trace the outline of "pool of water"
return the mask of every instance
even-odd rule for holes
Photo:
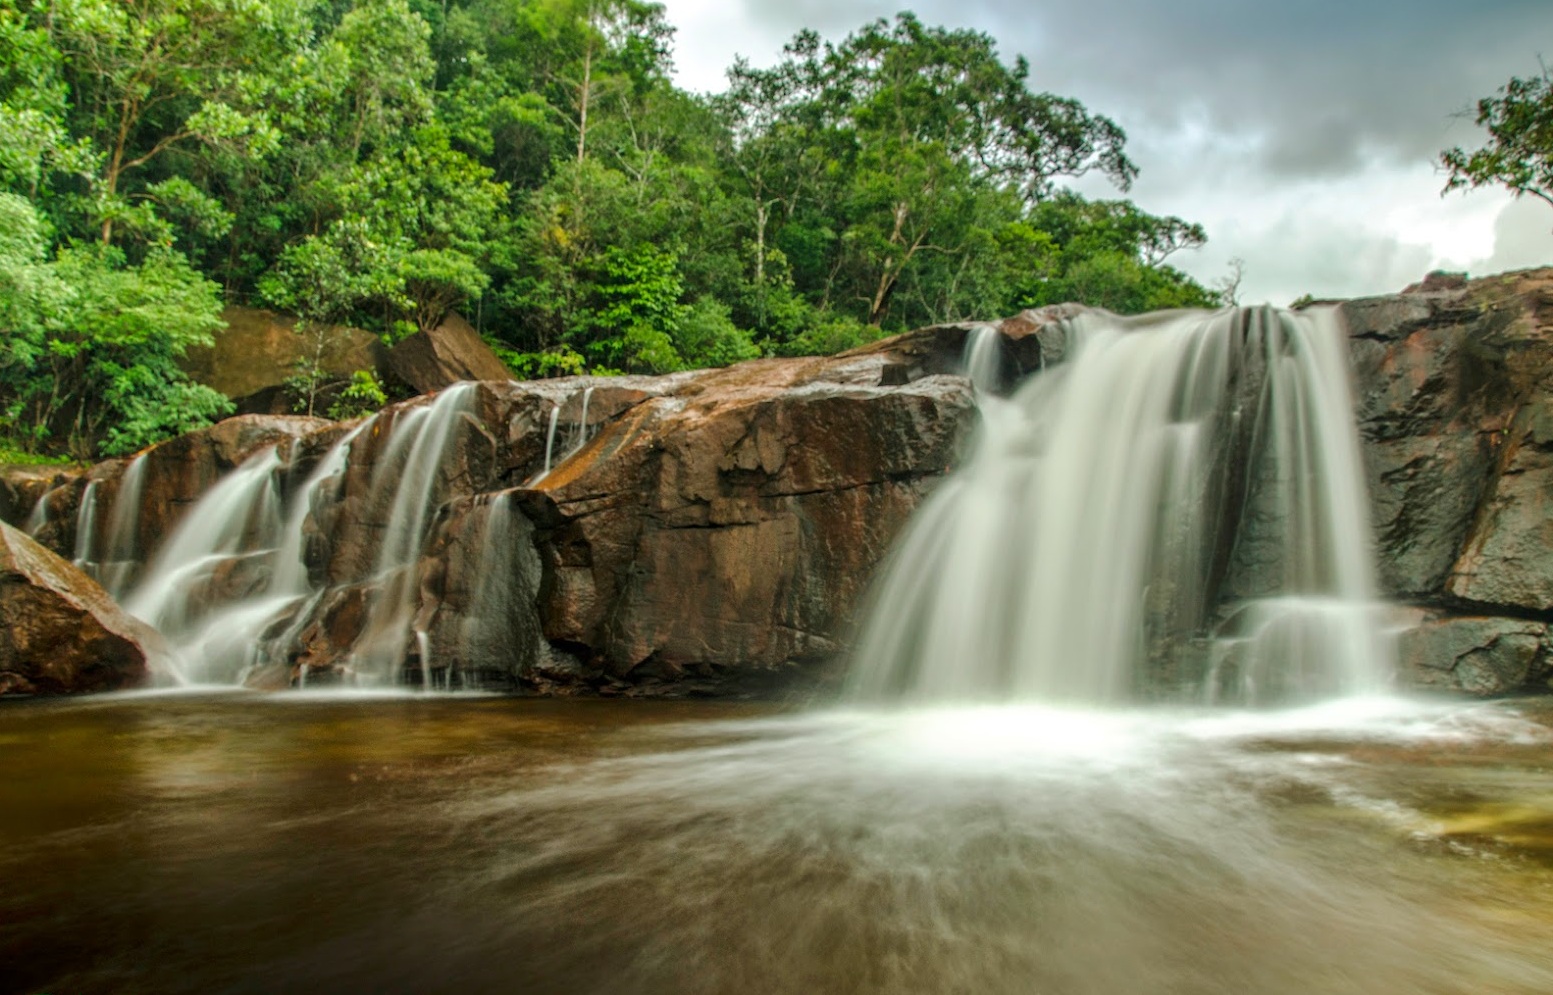
[[[1553,708],[1544,703],[1468,705],[1362,701],[1291,713],[1082,712],[1020,707],[863,712],[726,704],[234,693],[141,695],[5,703],[0,715],[0,992],[899,993],[1299,993],[1539,993],[1553,992]]]

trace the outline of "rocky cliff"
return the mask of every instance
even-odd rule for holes
[[[1340,307],[1349,329],[1361,428],[1370,478],[1381,581],[1385,593],[1414,608],[1400,621],[1408,629],[1401,646],[1405,665],[1413,682],[1486,694],[1529,688],[1544,690],[1549,670],[1548,622],[1553,621],[1553,309],[1553,270],[1534,270],[1477,280],[1431,279],[1400,295],[1344,302]]]
[[[344,425],[299,418],[245,416],[79,474],[0,475],[0,514],[103,575],[120,594],[132,590],[191,506],[237,467],[268,459],[263,496],[196,586],[191,600],[215,603],[276,594],[277,565],[261,554],[292,521],[307,581],[255,634],[240,676],[268,686],[334,679],[384,654],[397,680],[507,684],[545,692],[730,693],[822,679],[833,670],[870,577],[910,512],[956,461],[977,418],[970,384],[959,372],[969,325],[922,330],[834,358],[754,361],[731,368],[652,378],[574,378],[533,383],[488,382],[393,406],[369,421]],[[1397,600],[1407,682],[1487,694],[1545,687],[1553,618],[1553,528],[1546,507],[1553,483],[1553,270],[1474,281],[1431,281],[1400,295],[1345,302],[1384,592]],[[1062,357],[1055,322],[1073,309],[1052,309],[998,322],[1006,384]],[[394,563],[380,551],[409,513],[430,538]],[[395,496],[412,477],[426,498],[410,511]],[[441,443],[424,468],[427,426],[438,419]],[[391,591],[404,592],[398,616],[381,609]]]

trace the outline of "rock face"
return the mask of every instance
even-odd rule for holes
[[[273,532],[283,518],[302,522],[296,541],[314,595],[271,617],[248,643],[279,648],[279,654],[247,674],[249,682],[269,686],[340,679],[385,650],[402,661],[401,679],[450,682],[472,676],[551,693],[732,693],[820,673],[836,656],[873,570],[917,502],[952,465],[976,418],[970,383],[954,371],[972,325],[927,329],[831,359],[758,360],[734,368],[663,376],[481,382],[391,406],[368,421],[344,425],[300,418],[243,416],[157,446],[132,460],[109,461],[52,489],[47,500],[58,528],[45,537],[63,554],[90,547],[117,590],[132,590],[147,561],[213,486],[247,461],[273,461],[269,485],[287,512],[247,528],[242,541],[207,563],[188,603],[196,614],[223,597],[262,599],[276,572],[266,551],[286,543]],[[385,539],[403,528],[413,473],[426,493],[424,537],[406,566],[384,567]],[[1039,317],[1008,324],[1002,347],[1020,370],[1040,366]],[[447,427],[428,469],[414,470],[426,432],[441,418]],[[407,584],[407,620],[383,610]]]
[[[835,657],[841,636],[876,564],[932,481],[950,468],[974,416],[973,399],[964,378],[933,375],[896,387],[878,387],[882,366],[876,354],[816,362],[759,361],[701,375],[672,394],[646,399],[603,428],[584,449],[518,497],[534,523],[544,570],[539,602],[546,637],[610,681],[674,681],[766,672],[788,666],[814,667]]]
[[[149,675],[152,655],[162,651],[158,633],[124,613],[96,582],[18,530],[0,522],[0,695],[65,693],[119,689],[144,683]]]
[[[1536,270],[1473,281],[1434,277],[1400,295],[1347,302],[1340,306],[1349,328],[1384,594],[1432,609],[1434,616],[1407,645],[1440,647],[1440,632],[1479,633],[1496,625],[1507,634],[1493,653],[1494,667],[1452,664],[1458,655],[1434,656],[1422,683],[1438,686],[1448,671],[1459,688],[1481,694],[1542,686],[1543,676],[1535,654],[1527,666],[1503,661],[1525,655],[1526,628],[1553,620],[1553,410],[1553,270]]]
[[[273,498],[302,529],[295,542],[314,593],[260,634],[280,655],[248,679],[274,686],[346,675],[371,640],[388,639],[407,679],[437,680],[461,660],[487,678],[542,692],[727,693],[822,677],[837,659],[869,580],[909,514],[956,460],[978,417],[961,359],[976,328],[993,328],[1008,386],[1063,356],[1065,305],[986,325],[930,327],[830,358],[752,361],[731,368],[654,377],[576,378],[516,384],[465,347],[479,338],[459,321],[401,350],[403,376],[424,391],[482,375],[486,381],[395,405],[370,420],[345,425],[303,418],[245,416],[83,472],[0,474],[0,516],[30,521],[43,544],[101,567],[101,576],[123,586],[210,488],[246,461],[273,450]],[[1547,687],[1553,593],[1553,269],[1473,281],[1433,278],[1402,294],[1340,304],[1349,332],[1383,593],[1411,607],[1402,647],[1405,680],[1412,685],[1492,695]],[[425,526],[404,564],[385,575],[380,549],[407,514],[397,500],[423,427],[444,416],[448,429],[423,482]],[[263,593],[273,576],[256,524],[204,581],[209,598]],[[403,617],[384,627],[382,605],[390,590],[409,590]]]
[[[386,364],[387,350],[371,332],[340,326],[328,326],[316,331],[298,331],[297,319],[265,310],[230,306],[221,315],[227,327],[216,335],[213,346],[190,349],[180,364],[191,378],[232,398],[239,413],[284,414],[292,412],[294,406],[283,385],[296,373],[298,362],[316,359],[326,375],[346,381],[355,370],[382,371]]]
[[[456,314],[450,314],[442,324],[428,332],[418,332],[397,343],[388,353],[388,366],[393,375],[420,393],[431,393],[461,381],[501,381],[511,378],[507,368],[468,322]]]

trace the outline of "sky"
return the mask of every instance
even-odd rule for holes
[[[1210,243],[1169,260],[1207,284],[1225,277],[1231,258],[1244,260],[1241,302],[1284,304],[1304,294],[1333,299],[1396,292],[1436,268],[1484,274],[1553,263],[1553,208],[1531,198],[1516,201],[1498,188],[1441,196],[1444,178],[1435,161],[1442,148],[1482,144],[1470,109],[1511,77],[1539,74],[1542,58],[1553,64],[1553,0],[920,0],[909,7],[876,0],[666,0],[667,17],[676,27],[675,61],[680,86],[710,93],[724,88],[724,71],[739,54],[762,66],[778,61],[783,43],[804,26],[834,40],[874,18],[912,9],[926,23],[979,29],[993,36],[1006,62],[1021,54],[1032,64],[1031,88],[1077,98],[1127,130],[1129,154],[1142,172],[1127,196],[1150,212],[1203,223]],[[1118,196],[1102,179],[1085,178],[1078,188],[1090,197]]]

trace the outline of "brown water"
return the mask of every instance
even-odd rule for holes
[[[1548,707],[1330,709],[1290,716],[1091,714],[1029,709],[790,715],[773,708],[716,704],[224,694],[8,703],[0,714],[0,992],[901,993],[1549,993],[1553,980],[1553,716]]]

